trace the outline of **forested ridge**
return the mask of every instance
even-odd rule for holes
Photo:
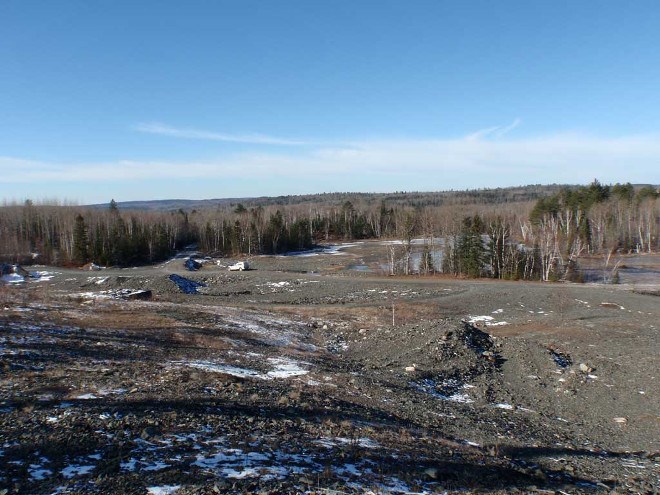
[[[408,273],[412,239],[423,237],[425,246],[421,273],[441,272],[476,277],[552,280],[570,278],[580,255],[658,251],[660,247],[660,202],[657,186],[603,185],[595,181],[587,186],[530,186],[519,188],[433,193],[354,194],[348,193],[251,199],[240,202],[226,200],[209,207],[164,211],[151,209],[123,209],[113,201],[102,207],[26,203],[6,205],[0,208],[0,254],[2,261],[26,264],[31,262],[74,266],[92,262],[102,265],[127,266],[161,261],[193,243],[199,251],[219,256],[269,254],[306,249],[320,242],[372,239],[402,240],[403,251],[390,254],[392,270]],[[431,253],[438,238],[444,239],[443,266],[434,266]]]
[[[384,193],[339,192],[314,194],[248,198],[230,198],[199,200],[185,200],[181,199],[121,202],[117,205],[119,209],[151,211],[168,211],[233,207],[241,203],[250,207],[287,206],[309,204],[330,206],[342,204],[347,201],[370,205],[385,202],[390,206],[412,206],[417,207],[480,203],[484,204],[535,201],[540,198],[559,192],[560,190],[574,188],[579,186],[553,185],[529,185],[517,187],[429,192],[407,191]],[[95,208],[106,208],[107,204],[90,205]]]

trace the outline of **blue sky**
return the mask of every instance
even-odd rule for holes
[[[4,0],[0,2],[0,200],[58,198],[82,203],[144,199],[237,197],[340,191],[444,190],[542,183],[635,182],[660,184],[660,1],[389,1],[385,0],[269,1],[57,1]]]

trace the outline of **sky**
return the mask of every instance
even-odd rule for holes
[[[656,0],[617,1],[441,0],[185,0],[64,0],[58,1],[0,0],[0,199],[5,202],[54,199],[82,204],[133,200],[247,197],[328,192],[433,191],[557,183],[586,184],[596,178],[602,182],[660,183],[660,3]]]

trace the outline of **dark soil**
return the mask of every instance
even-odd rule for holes
[[[342,255],[254,258],[255,271],[226,272],[230,260],[189,273],[180,259],[159,267],[93,272],[47,269],[58,273],[50,280],[0,289],[0,493],[179,493],[559,493],[658,493],[660,472],[660,400],[658,396],[658,300],[653,287],[554,284],[383,277],[349,267],[378,265],[379,247],[359,245]],[[196,294],[184,294],[170,278],[173,274],[199,284]],[[152,300],[123,300],[131,290],[151,290]]]

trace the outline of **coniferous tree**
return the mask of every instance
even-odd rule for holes
[[[484,266],[486,258],[486,252],[481,235],[483,227],[483,223],[479,215],[472,217],[465,217],[463,221],[462,229],[458,240],[457,253],[459,272],[464,275],[474,278],[482,276],[484,272]]]
[[[84,218],[81,214],[78,214],[75,221],[73,236],[73,261],[80,264],[83,264],[87,262],[89,258],[88,242],[88,233]]]

